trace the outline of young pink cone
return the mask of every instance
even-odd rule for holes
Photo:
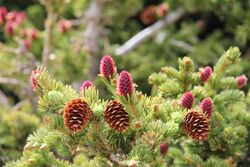
[[[87,80],[83,82],[81,87],[81,91],[84,91],[88,88],[94,87],[93,83],[91,81]]]
[[[41,71],[33,70],[30,76],[30,81],[31,85],[35,91],[36,89],[37,91],[38,86],[35,79],[36,78],[38,77],[36,76],[41,74]]]
[[[3,25],[6,20],[7,13],[8,13],[6,8],[4,7],[0,7],[0,25],[1,27],[2,23]]]
[[[186,92],[182,97],[180,101],[180,105],[185,108],[190,109],[191,109],[194,102],[194,97],[192,93],[190,92]]]
[[[240,75],[242,76],[238,76],[236,79],[238,89],[239,88],[240,88],[244,87],[247,83],[248,78],[244,75]]]
[[[108,79],[114,74],[116,70],[114,61],[113,60],[111,56],[107,55],[106,55],[101,59],[100,68],[100,74],[104,77]]]
[[[17,16],[17,11],[12,11],[8,13],[7,14],[6,19],[9,21],[15,21]]]
[[[213,71],[212,72],[212,68],[208,66],[204,67],[204,68],[200,70],[200,79],[202,83],[204,83],[210,79]]]
[[[129,95],[131,96],[134,90],[132,78],[129,72],[128,72],[124,70],[124,71],[121,72],[118,79],[117,87],[117,91],[119,95],[127,97]]]
[[[8,21],[5,26],[4,31],[7,35],[12,36],[15,32],[16,26],[14,22],[12,21]]]
[[[26,49],[29,50],[31,47],[31,42],[28,40],[24,40],[23,43]]]
[[[166,154],[168,151],[168,143],[169,142],[165,141],[161,143],[160,146],[160,150],[161,154]]]
[[[71,27],[72,26],[70,21],[66,20],[61,20],[60,22],[59,20],[58,27],[59,32],[64,33],[68,31]]]
[[[203,99],[200,105],[201,110],[208,116],[209,119],[212,115],[213,111],[213,102],[211,98],[210,97],[206,97],[208,98]]]
[[[23,23],[25,21],[26,17],[26,13],[24,12],[19,12],[16,14],[15,21],[17,25],[19,25]]]

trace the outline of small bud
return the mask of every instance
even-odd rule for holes
[[[117,85],[117,79],[112,79],[111,82],[112,85],[115,86]]]
[[[203,99],[200,105],[201,110],[206,114],[204,115],[207,115],[209,119],[212,115],[213,111],[213,102],[211,98],[207,97],[208,98]]]
[[[29,143],[28,143],[24,146],[24,150],[28,150],[32,148],[33,148],[31,144]]]
[[[0,7],[0,25],[1,27],[2,23],[3,25],[6,20],[7,13],[7,9],[4,7]]]
[[[17,16],[17,12],[16,11],[12,11],[8,13],[6,17],[7,20],[10,21],[15,21]]]
[[[14,22],[12,21],[8,21],[5,26],[4,31],[7,35],[12,36],[15,32],[16,26]]]
[[[166,15],[168,11],[169,7],[168,4],[164,3],[160,4],[157,8],[157,12],[156,10],[158,17],[162,17]]]
[[[30,82],[34,90],[37,90],[38,86],[36,80],[41,73],[40,71],[34,70],[33,70],[30,76]]]
[[[43,143],[40,147],[41,150],[47,150],[48,149],[48,145],[44,143],[44,145]]]
[[[58,27],[58,31],[62,33],[64,33],[68,32],[68,31],[72,26],[71,22],[67,20],[61,20],[60,22],[59,20]]]
[[[142,127],[140,122],[138,121],[136,121],[135,124],[135,128],[139,129],[140,128]]]
[[[154,112],[159,112],[160,110],[159,105],[154,105]]]
[[[24,12],[18,12],[15,17],[15,23],[18,25],[22,24],[26,18],[26,13]]]
[[[31,165],[32,164],[36,163],[36,160],[34,159],[30,159],[32,158],[28,159],[28,161]]]
[[[91,88],[94,87],[93,83],[91,81],[87,80],[83,82],[81,87],[81,91],[85,91],[87,88]]]
[[[244,75],[240,75],[242,76],[238,76],[236,79],[238,89],[239,88],[240,88],[244,87],[247,83],[248,78]]]
[[[121,72],[118,79],[117,90],[117,91],[119,95],[127,97],[128,95],[131,96],[134,90],[134,88],[132,78],[129,72],[128,72],[124,70],[124,71]]]
[[[151,5],[149,6],[144,9],[143,10],[140,14],[140,19],[142,23],[146,25],[151,24],[156,21],[157,17],[157,6],[153,5]]]
[[[168,143],[169,142],[165,141],[164,142],[160,144],[160,150],[161,154],[166,154],[168,151]]]
[[[200,79],[202,83],[204,83],[210,79],[213,71],[212,72],[212,68],[208,66],[204,67],[204,68],[200,70]]]
[[[24,40],[23,43],[27,51],[28,50],[31,48],[31,42],[28,40]]]
[[[192,93],[190,92],[186,92],[182,97],[180,101],[180,105],[185,108],[190,109],[191,109],[194,102],[194,97]]]
[[[28,38],[32,40],[34,40],[38,38],[38,31],[35,29],[30,29],[28,34]]]
[[[128,167],[137,167],[138,166],[138,162],[134,160],[130,160],[128,164]]]
[[[102,59],[100,65],[100,74],[104,77],[108,79],[114,74],[116,70],[115,68],[115,64],[111,56],[107,55],[105,55]]]
[[[142,96],[143,96],[141,92],[136,92],[136,96],[138,100],[141,100]]]

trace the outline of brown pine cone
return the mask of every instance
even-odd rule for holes
[[[208,138],[210,130],[210,125],[209,121],[206,116],[206,115],[201,112],[197,111],[192,111],[188,113],[187,114],[184,119],[184,129],[187,134],[193,138],[191,139],[198,140],[205,140]]]
[[[140,20],[141,20],[143,24],[147,25],[152,23],[156,21],[157,17],[157,6],[153,5],[151,5],[147,7],[140,13]]]
[[[130,125],[130,119],[127,112],[125,110],[123,105],[117,100],[114,100],[109,102],[104,113],[104,118],[105,120],[112,129],[121,132],[123,132],[129,129]]]
[[[86,126],[90,119],[92,115],[92,111],[87,103],[83,100],[79,98],[69,101],[65,106],[64,109],[64,125],[71,131],[76,132],[80,131]]]

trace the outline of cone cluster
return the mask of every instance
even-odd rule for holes
[[[109,102],[104,113],[104,117],[106,122],[107,122],[111,129],[121,132],[123,132],[129,129],[130,125],[130,119],[127,112],[125,111],[124,107],[119,101],[115,100]]]
[[[187,134],[193,138],[191,139],[202,141],[200,140],[205,140],[208,138],[210,130],[210,124],[208,119],[205,114],[201,113],[203,112],[196,111],[192,111],[188,113],[187,114],[184,119],[184,129]]]
[[[81,131],[87,124],[89,121],[92,115],[92,111],[87,103],[83,100],[79,98],[69,101],[65,106],[64,109],[64,124],[70,131],[75,132]]]

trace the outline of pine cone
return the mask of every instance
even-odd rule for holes
[[[208,98],[203,99],[200,105],[200,107],[202,110],[208,117],[209,119],[212,115],[213,111],[213,102],[211,98],[207,97]]]
[[[141,20],[143,24],[147,25],[152,23],[156,21],[157,17],[157,6],[153,5],[151,5],[147,7],[140,13],[140,20]]]
[[[102,59],[100,65],[100,74],[104,77],[108,79],[114,74],[116,70],[114,61],[113,60],[111,56],[107,55],[105,55]]]
[[[182,97],[180,101],[180,105],[185,108],[190,109],[191,109],[192,106],[194,102],[194,97],[192,93],[190,92],[186,92]]]
[[[93,88],[94,86],[92,82],[88,80],[87,80],[83,82],[81,87],[81,91],[85,91],[85,89],[89,88]]]
[[[244,75],[240,75],[242,76],[238,76],[236,79],[238,89],[239,88],[240,88],[244,87],[247,83],[248,78]]]
[[[208,138],[210,130],[210,126],[209,121],[203,113],[198,111],[192,111],[188,113],[187,114],[184,119],[184,129],[187,134],[193,138],[191,139],[198,140],[205,140]]]
[[[86,126],[90,119],[92,115],[92,112],[89,106],[86,102],[79,98],[69,101],[65,106],[64,109],[64,125],[71,131],[76,132],[80,131]]]
[[[104,116],[105,120],[109,125],[111,129],[121,132],[127,131],[130,126],[130,119],[127,112],[125,111],[124,107],[119,101],[115,100],[111,101],[110,101],[104,113]]]
[[[124,71],[121,72],[118,79],[117,90],[117,91],[119,95],[127,97],[128,95],[132,95],[134,89],[133,84],[132,78],[130,74],[130,73],[124,70]]]
[[[200,70],[200,79],[202,83],[204,83],[210,79],[213,71],[212,72],[212,68],[208,66],[206,66],[206,67]]]
[[[168,151],[168,143],[169,142],[165,141],[161,143],[160,146],[160,153],[162,154],[166,154]]]

